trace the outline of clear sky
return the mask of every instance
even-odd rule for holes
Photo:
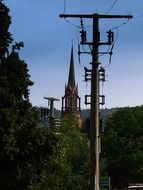
[[[10,30],[15,41],[24,41],[25,46],[20,52],[22,59],[24,59],[28,66],[32,81],[34,81],[34,85],[31,89],[30,100],[33,105],[42,106],[46,106],[47,102],[42,98],[45,96],[52,96],[60,99],[64,94],[64,88],[68,78],[68,74],[72,41],[73,39],[76,81],[77,81],[79,88],[79,95],[82,99],[82,108],[90,108],[84,105],[84,95],[90,93],[90,83],[83,82],[84,78],[84,71],[83,66],[90,67],[91,57],[88,55],[81,55],[81,61],[82,67],[79,63],[77,53],[78,42],[80,38],[79,32],[80,20],[78,19],[70,19],[66,20],[58,17],[62,12],[76,14],[81,13],[85,14],[86,13],[90,14],[94,13],[103,14],[131,14],[134,18],[128,22],[127,19],[102,20],[100,23],[101,41],[106,41],[107,38],[106,31],[114,27],[115,43],[111,64],[109,66],[109,56],[105,55],[100,57],[100,61],[106,70],[106,81],[102,89],[103,93],[106,97],[106,103],[104,107],[110,108],[112,107],[143,105],[143,0],[60,0],[4,0],[4,2],[10,9],[10,14],[12,17],[12,23]],[[87,37],[90,39],[92,27],[91,21],[87,19],[83,21],[87,31]],[[55,108],[61,108],[61,101],[55,104]],[[108,49],[107,46],[104,50]],[[87,51],[89,49],[85,47]]]

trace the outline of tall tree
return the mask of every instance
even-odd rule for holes
[[[11,35],[8,30],[9,28],[10,23],[11,25],[11,17],[9,15],[9,10],[2,2],[2,0],[0,2],[0,21],[1,25],[0,30],[0,58],[4,57],[7,52],[8,54],[8,48],[11,42],[12,42],[12,38]]]
[[[45,166],[45,160],[49,159],[49,158],[53,151],[53,146],[56,142],[56,138],[52,135],[47,128],[40,128],[38,125],[39,119],[37,110],[33,108],[29,100],[29,88],[33,83],[30,79],[30,75],[28,74],[28,70],[27,65],[24,61],[20,59],[19,53],[20,47],[24,46],[22,42],[18,43],[14,43],[11,35],[8,30],[11,23],[11,18],[9,15],[9,10],[1,0],[0,3],[0,21],[1,25],[0,30],[0,185],[1,189],[6,190],[13,190],[17,189],[24,190],[32,189],[32,188],[36,189],[41,178],[42,173]]]
[[[108,117],[106,121],[105,132],[102,145],[103,149],[104,157],[106,165],[106,171],[111,178],[112,186],[113,188],[117,188],[120,189],[128,186],[130,184],[128,183],[133,183],[142,182],[143,170],[143,121],[143,106],[139,107],[128,108],[122,108]]]

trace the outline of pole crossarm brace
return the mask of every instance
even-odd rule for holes
[[[131,19],[134,17],[131,15],[109,15],[95,14],[60,14],[59,16],[62,18],[68,18],[66,17],[73,18],[93,18],[106,19],[110,19],[117,18],[115,19],[120,18],[118,19],[123,18]]]

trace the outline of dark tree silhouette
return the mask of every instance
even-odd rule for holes
[[[34,83],[30,80],[30,76],[28,73],[28,69],[27,65],[24,61],[20,59],[19,52],[20,48],[23,47],[23,42],[15,43],[11,35],[8,30],[11,23],[11,18],[9,15],[9,9],[0,0],[0,188],[4,190],[16,190],[14,189],[26,190],[37,187],[42,175],[43,169],[45,166],[45,160],[49,159],[50,155],[52,155],[53,147],[56,141],[55,137],[49,132],[47,128],[42,128],[38,126],[39,120],[37,109],[31,106],[33,105],[29,101],[29,87]]]
[[[105,132],[102,145],[103,149],[104,157],[106,165],[106,171],[111,178],[112,186],[113,188],[122,189],[126,187],[131,183],[142,183],[143,169],[143,121],[143,107],[141,106],[142,107],[125,108],[121,108],[116,112],[109,116],[106,121]]]

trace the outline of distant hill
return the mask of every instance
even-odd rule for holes
[[[106,108],[102,110],[101,113],[103,118],[107,116],[108,115],[110,115],[119,109],[120,108],[112,108],[110,109]],[[81,111],[81,116],[83,120],[89,117],[90,113],[90,109],[84,109],[82,110]],[[61,113],[61,111],[56,109],[55,110],[55,115],[58,117],[60,117]]]
[[[101,109],[101,114],[103,118],[104,118],[109,115],[110,115],[119,109],[120,108],[112,108],[110,109],[106,108],[102,110]],[[81,110],[81,115],[83,119],[85,119],[89,117],[90,111],[89,109],[85,109]]]

